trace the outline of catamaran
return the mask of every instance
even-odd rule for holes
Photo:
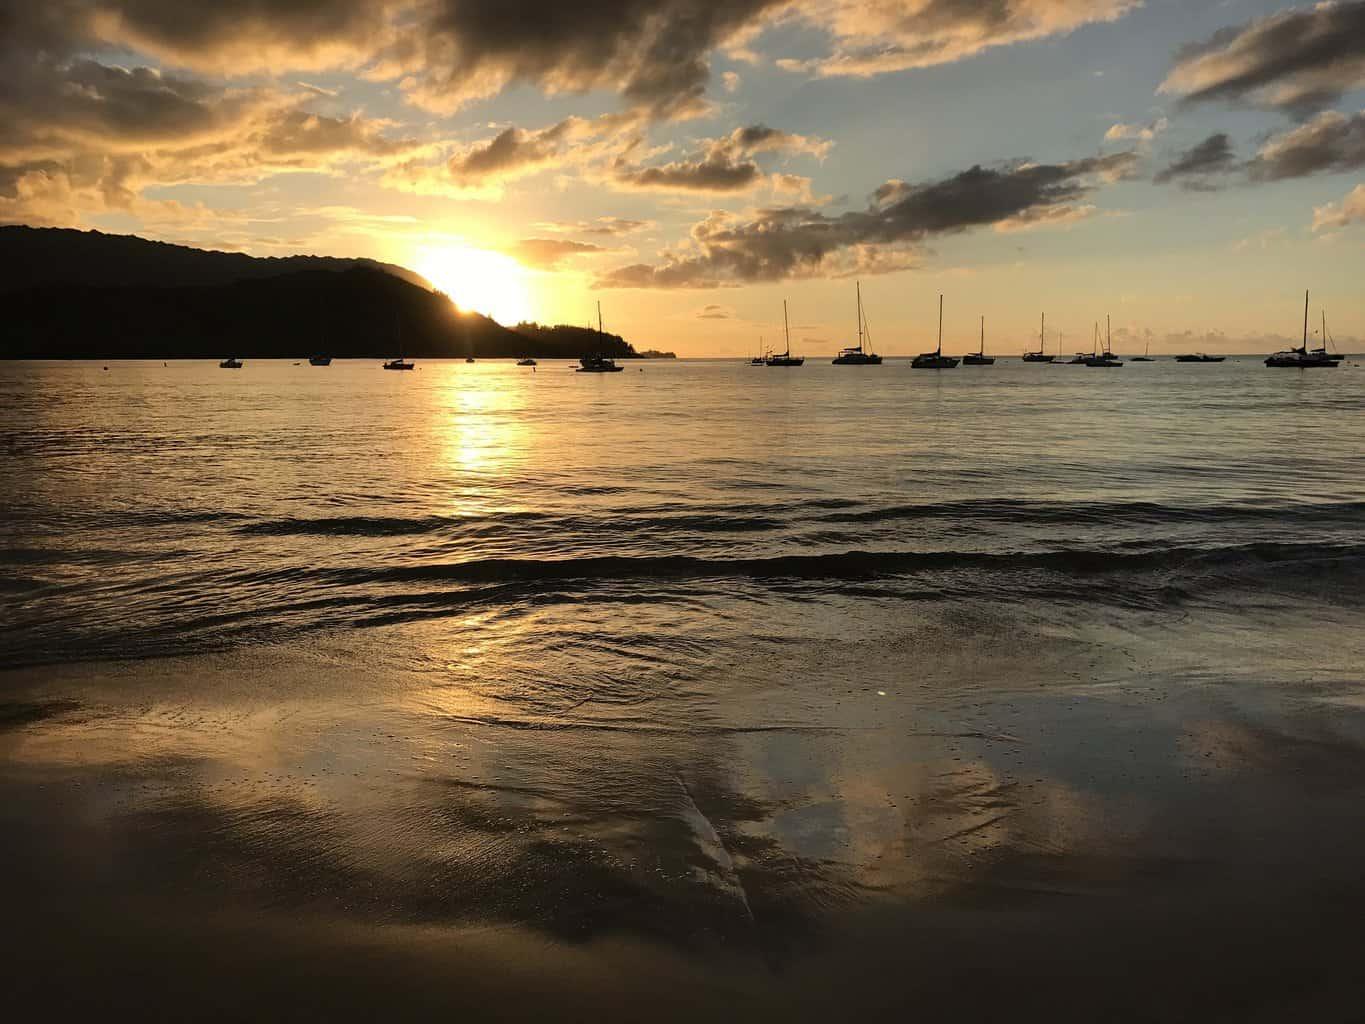
[[[1324,340],[1324,348],[1312,350],[1308,349],[1308,327],[1309,293],[1306,289],[1303,328],[1303,341],[1300,347],[1280,351],[1273,354],[1264,361],[1267,367],[1300,368],[1335,367],[1338,363],[1327,354]]]
[[[995,362],[995,358],[990,356],[986,356],[984,352],[984,315],[981,318],[981,334],[980,347],[978,353],[969,353],[964,356],[962,360],[963,365],[991,365]]]
[[[865,334],[870,347],[870,331],[867,330],[865,317],[861,303],[860,283],[856,283],[858,334],[858,346],[844,348],[832,361],[834,365],[880,365],[883,361],[881,356],[864,348]]]
[[[1040,324],[1039,347],[1038,351],[1030,351],[1026,350],[1023,355],[1023,361],[1028,362],[1035,362],[1052,363],[1055,358],[1044,351],[1045,346],[1044,342],[1045,338],[1045,311],[1041,317]]]
[[[942,355],[942,325],[943,297],[940,293],[939,300],[939,318],[937,347],[934,352],[920,354],[912,360],[912,368],[929,369],[938,369],[955,368],[959,362],[959,358]]]
[[[1191,354],[1182,354],[1175,357],[1175,362],[1186,363],[1216,363],[1224,361],[1226,357],[1222,356],[1209,355],[1204,353],[1193,353]]]
[[[769,353],[765,360],[765,365],[771,367],[801,367],[804,362],[804,357],[794,356],[790,353],[790,345],[787,303],[784,298],[784,335],[786,348],[783,354]]]
[[[614,360],[599,353],[581,357],[579,367],[575,368],[575,372],[598,373],[609,373],[620,372],[624,369],[616,365]],[[601,305],[599,300],[597,304],[598,326],[598,336],[600,340],[604,335],[602,323]]]

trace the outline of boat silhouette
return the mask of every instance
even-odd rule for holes
[[[939,317],[937,346],[935,351],[918,355],[912,360],[912,368],[921,369],[942,369],[955,368],[960,361],[955,357],[944,356],[941,351],[942,345],[942,329],[943,297],[940,293],[939,300]]]

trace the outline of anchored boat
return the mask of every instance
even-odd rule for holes
[[[930,353],[923,353],[915,357],[912,361],[912,368],[927,369],[940,369],[955,368],[959,362],[959,358],[944,356],[941,351],[943,297],[940,293],[939,300],[939,313],[938,340],[936,350]]]
[[[883,361],[881,356],[864,348],[864,337],[871,334],[866,330],[866,323],[861,300],[860,283],[856,283],[857,306],[858,342],[857,347],[846,347],[833,360],[833,365],[880,365]],[[870,335],[867,339],[870,346]]]

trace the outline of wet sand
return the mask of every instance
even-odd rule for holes
[[[836,643],[805,632],[699,655],[663,698],[549,703],[508,681],[529,664],[560,688],[574,655],[536,647],[534,635],[457,649],[450,622],[315,638],[314,642],[179,659],[41,667],[5,672],[0,718],[0,867],[8,891],[3,953],[19,1003],[59,1016],[132,1011],[156,1019],[322,1016],[349,1019],[453,1013],[476,1019],[695,1019],[702,1016],[827,1020],[876,1013],[931,1014],[934,1019],[1195,1020],[1359,1020],[1365,841],[1365,636],[1354,608],[1290,618],[1288,605],[1248,598],[1242,610],[1112,614],[1063,626],[1031,609],[948,603],[858,615],[825,627],[860,639]]]

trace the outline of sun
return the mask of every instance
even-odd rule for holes
[[[451,298],[460,309],[480,312],[507,326],[532,318],[533,312],[525,267],[506,254],[464,246],[445,246],[419,249],[414,269]]]

